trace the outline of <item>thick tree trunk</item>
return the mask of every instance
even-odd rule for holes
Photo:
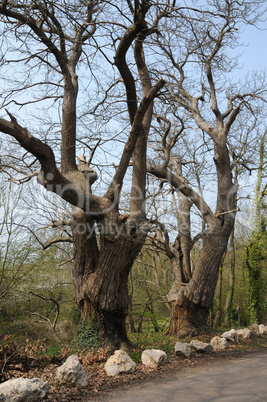
[[[121,236],[114,242],[104,237],[101,242],[100,257],[95,272],[88,278],[87,285],[87,296],[94,307],[100,314],[102,320],[104,335],[109,341],[112,344],[128,343],[126,331],[125,320],[128,313],[128,294],[127,290],[128,276],[134,261],[141,249],[142,243],[123,236]]]
[[[168,296],[173,305],[173,314],[168,332],[170,334],[177,334],[180,336],[184,336],[197,333],[201,328],[206,326],[208,314],[213,302],[214,295],[219,274],[219,270],[222,259],[227,247],[229,238],[234,226],[237,186],[233,182],[229,153],[226,144],[226,137],[223,135],[214,140],[214,158],[217,174],[217,200],[216,211],[215,216],[206,208],[201,207],[202,213],[206,210],[204,214],[207,226],[207,230],[203,237],[203,245],[191,279],[186,283],[181,284],[175,282]]]
[[[194,336],[198,334],[200,329],[204,327],[203,323],[207,320],[209,309],[193,303],[186,301],[181,307],[177,302],[173,304],[172,318],[171,319],[170,325],[167,331],[167,335],[177,335],[180,337],[190,336]]]
[[[201,331],[207,324],[207,317],[212,304],[219,273],[219,269],[223,255],[227,247],[228,240],[234,220],[230,216],[222,228],[219,223],[215,229],[205,236],[202,249],[199,257],[191,280],[186,284],[175,282],[168,296],[169,301],[171,301],[173,306],[173,314],[171,319],[170,326],[167,332],[170,336],[176,334],[181,337],[189,335],[195,335]]]
[[[129,302],[127,289],[128,277],[132,266],[143,245],[143,240],[132,235],[130,235],[123,223],[111,224],[107,221],[98,226],[100,232],[97,238],[94,228],[94,223],[87,218],[86,214],[79,210],[79,213],[74,214],[75,220],[73,231],[74,247],[74,260],[73,279],[76,292],[76,299],[81,311],[81,315],[83,319],[97,318],[99,326],[99,336],[106,345],[113,347],[120,347],[124,344],[129,345],[126,329],[126,317],[128,313],[128,306]]]

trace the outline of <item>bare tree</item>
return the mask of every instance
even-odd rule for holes
[[[34,263],[30,263],[33,251],[33,247],[28,244],[29,240],[29,236],[23,232],[21,225],[23,221],[23,217],[19,216],[21,191],[17,192],[15,197],[12,198],[12,184],[1,181],[0,210],[1,210],[0,233],[0,301],[4,300],[9,293],[11,293],[17,284],[23,282],[25,278],[34,267]],[[28,267],[23,269],[23,266],[28,262]]]
[[[15,78],[6,85],[1,96],[1,106],[7,113],[0,120],[0,131],[18,142],[27,151],[28,167],[36,160],[39,164],[38,182],[46,189],[58,195],[72,205],[72,236],[74,247],[74,261],[73,278],[77,299],[83,318],[97,315],[104,335],[112,345],[128,342],[125,325],[128,306],[127,281],[132,265],[144,243],[150,224],[146,219],[145,203],[146,195],[147,145],[153,145],[153,138],[149,134],[155,107],[178,119],[177,129],[171,138],[168,130],[162,135],[161,150],[153,162],[160,160],[163,164],[148,167],[149,172],[164,181],[168,181],[179,193],[181,207],[189,208],[193,205],[199,209],[206,227],[202,234],[203,248],[192,276],[189,239],[179,239],[183,266],[182,287],[177,290],[174,311],[187,317],[189,325],[204,322],[213,298],[219,264],[235,220],[234,202],[237,189],[232,180],[231,163],[227,145],[227,137],[239,113],[252,101],[263,95],[263,91],[234,94],[234,90],[228,91],[226,111],[221,112],[215,83],[217,72],[227,67],[221,50],[235,38],[237,21],[256,19],[256,3],[228,1],[211,2],[208,9],[176,5],[176,1],[122,1],[119,6],[108,1],[90,1],[67,4],[62,1],[37,2],[20,1],[13,3],[4,0],[0,7],[2,34],[2,75],[4,84],[11,70]],[[200,132],[207,148],[213,147],[218,185],[217,205],[215,212],[179,172],[178,165],[174,164],[173,153],[183,132],[189,129]],[[200,94],[196,94],[195,73],[187,86],[188,65],[192,62],[199,67],[198,76],[203,76]],[[127,180],[128,200],[121,200],[122,186]],[[96,189],[97,167],[102,179]],[[77,157],[84,148],[89,154],[89,160],[83,154]],[[107,135],[105,141],[99,133],[100,129]],[[101,171],[105,164],[110,167],[108,171]],[[40,107],[42,101],[49,116]],[[206,107],[203,115],[200,102]],[[19,108],[26,112],[25,116],[19,112]]]
[[[17,140],[22,147],[40,163],[38,182],[48,190],[57,194],[72,205],[72,222],[74,253],[73,278],[77,301],[84,319],[96,314],[99,320],[104,337],[111,343],[128,342],[125,325],[128,306],[127,282],[130,269],[143,244],[148,228],[146,223],[144,206],[146,179],[146,143],[152,115],[153,100],[165,83],[163,79],[152,80],[146,66],[143,50],[144,39],[155,31],[160,16],[157,9],[151,26],[144,20],[150,7],[150,2],[126,2],[122,11],[106,2],[88,1],[84,3],[44,2],[31,2],[2,3],[0,11],[4,36],[2,49],[6,49],[2,59],[11,64],[15,62],[29,64],[28,74],[16,89],[8,90],[2,98],[2,106],[10,118],[0,118],[0,131]],[[107,30],[106,39],[111,40],[110,50],[115,60],[107,63],[113,72],[116,66],[120,80],[115,73],[115,81],[108,83],[107,94],[111,88],[124,83],[130,128],[124,142],[119,163],[103,195],[95,195],[90,188],[98,176],[90,166],[96,147],[86,144],[92,150],[89,162],[81,155],[76,166],[76,149],[81,139],[78,132],[77,108],[78,84],[78,68],[82,76],[84,69],[89,69],[94,77],[93,63],[90,59],[90,52],[102,54],[105,61],[111,57],[104,47],[110,45],[102,40],[101,25]],[[34,103],[38,104],[42,101],[51,108],[50,101],[61,104],[60,121],[54,126],[60,129],[60,135],[52,136],[42,132],[33,134],[29,126],[25,128],[13,114],[9,111],[11,104],[28,107]],[[133,163],[129,216],[121,216],[119,210],[120,194],[125,175],[131,158]],[[43,92],[42,96],[21,101],[20,96],[38,87]],[[133,45],[134,49],[132,57],[138,73],[133,73],[127,57]],[[115,12],[123,16],[124,22],[104,20]],[[10,48],[15,49],[13,60],[6,60],[10,55],[8,46],[3,46],[8,39]],[[87,98],[95,89],[95,85],[87,91]],[[104,84],[96,81],[99,88]],[[100,32],[100,40],[97,36],[98,28]],[[116,34],[115,26],[120,28]],[[17,84],[20,77],[17,72]],[[122,15],[127,9],[127,16]]]
[[[244,87],[233,85],[227,78],[227,74],[233,69],[236,59],[229,59],[226,53],[226,48],[235,46],[239,26],[242,22],[254,24],[258,17],[257,10],[247,2],[225,1],[221,2],[211,2],[209,10],[184,10],[181,18],[181,11],[177,9],[176,20],[166,22],[165,28],[168,34],[164,36],[158,36],[158,53],[167,58],[166,65],[166,75],[170,90],[161,101],[165,103],[165,117],[159,118],[159,123],[165,120],[160,141],[161,145],[156,150],[157,157],[148,168],[148,172],[157,177],[163,182],[167,182],[178,191],[180,216],[179,231],[176,241],[173,245],[179,253],[180,262],[178,275],[169,294],[169,300],[173,305],[173,313],[168,333],[173,334],[186,335],[195,333],[206,324],[208,313],[212,305],[221,262],[227,247],[229,237],[233,230],[238,209],[236,200],[238,188],[237,177],[233,178],[233,170],[237,164],[244,164],[244,151],[247,147],[248,142],[247,133],[261,120],[258,100],[264,104],[266,92],[260,81],[249,83]],[[200,147],[205,154],[206,164],[204,171],[212,176],[217,188],[212,189],[216,197],[210,195],[210,200],[204,197],[198,182],[198,177],[193,178],[190,168],[195,169],[197,160],[190,161],[182,156],[179,146],[177,125],[184,117],[185,121],[183,131],[188,133],[187,142],[192,141],[194,150]],[[205,227],[192,238],[190,219],[190,210],[194,204],[201,215]],[[244,112],[246,116],[246,132],[241,141],[244,146],[237,145],[235,131],[238,127],[236,118]],[[191,252],[196,240],[201,240],[201,248],[196,264],[192,267]],[[168,253],[170,249],[167,240],[166,247]],[[175,128],[169,128],[169,121]],[[237,155],[232,153],[234,147]],[[247,112],[251,113],[249,118]]]

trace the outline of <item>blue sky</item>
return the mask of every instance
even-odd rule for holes
[[[248,46],[243,49],[244,54],[241,57],[241,61],[243,65],[242,73],[243,72],[245,76],[249,71],[261,70],[267,67],[267,25],[265,30],[260,30],[252,26],[247,26],[245,30],[242,34],[241,39],[242,42]]]

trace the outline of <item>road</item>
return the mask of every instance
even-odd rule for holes
[[[213,401],[226,402],[243,402],[247,401],[252,402],[267,401],[267,352],[227,361],[219,364],[215,362],[206,366],[189,370],[184,373],[174,374],[169,378],[161,378],[147,381],[134,385],[112,390],[109,395],[102,396],[100,400],[104,402],[120,401],[127,402],[205,402]]]

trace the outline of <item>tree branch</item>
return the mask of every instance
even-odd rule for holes
[[[210,208],[206,203],[203,198],[198,195],[189,185],[185,183],[185,181],[165,169],[160,168],[162,167],[147,166],[147,172],[161,179],[165,179],[178,190],[192,201],[197,208],[198,208],[207,224],[214,224],[214,220],[215,216]]]
[[[54,154],[50,146],[30,134],[30,133],[27,129],[19,125],[14,117],[9,113],[11,120],[10,122],[4,119],[0,118],[0,131],[11,136],[17,140],[21,146],[35,156],[39,160],[42,169],[38,176],[38,182],[44,186],[48,191],[52,191],[71,204],[77,206],[90,214],[102,214],[103,210],[108,208],[107,200],[105,200],[92,194],[88,189],[88,184],[82,173],[77,171],[64,175],[63,176],[57,168]]]
[[[139,4],[136,3],[136,6],[134,14],[134,23],[129,26],[124,35],[121,39],[114,58],[114,63],[118,69],[124,82],[126,90],[128,110],[131,124],[133,124],[134,118],[137,111],[137,97],[136,92],[135,81],[133,76],[126,61],[126,55],[129,49],[133,42],[137,37],[139,33],[141,33],[144,28],[147,28],[144,18],[145,14],[148,10],[143,10],[142,5],[139,8]]]
[[[148,94],[148,95],[144,97],[135,115],[129,137],[123,151],[119,165],[112,181],[104,198],[112,199],[114,198],[115,188],[121,188],[123,180],[131,158],[138,137],[142,131],[143,127],[143,118],[151,103],[161,88],[165,85],[165,81],[161,78],[152,88]]]
[[[13,11],[7,8],[2,4],[0,7],[0,14],[16,20],[25,25],[29,26],[32,30],[45,45],[49,50],[55,57],[60,67],[62,72],[65,73],[68,71],[67,64],[66,55],[61,53],[61,52],[56,46],[53,42],[37,24],[35,20],[28,14],[24,14]]]
[[[56,326],[60,311],[60,304],[61,304],[66,301],[64,300],[58,302],[54,299],[51,297],[48,298],[34,293],[31,291],[28,293],[33,295],[39,298],[40,298],[45,301],[49,301],[53,302],[56,308],[56,311],[53,323],[51,321],[49,318],[42,315],[36,312],[30,312],[31,315],[35,315],[38,316],[44,320],[43,322],[46,323],[48,323],[51,327],[53,333],[58,342],[62,345],[62,343],[58,336],[56,332]]]
[[[55,177],[57,170],[56,163],[54,154],[52,150],[49,146],[38,139],[32,136],[29,131],[25,128],[19,125],[17,121],[14,116],[7,111],[8,115],[9,115],[11,120],[10,122],[4,119],[0,118],[0,131],[11,136],[17,140],[23,148],[28,151],[38,159],[41,164],[43,170],[46,175],[51,174]]]

